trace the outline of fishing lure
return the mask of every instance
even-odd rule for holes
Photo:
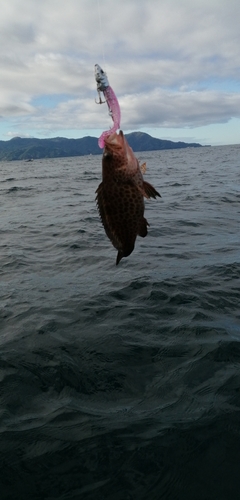
[[[116,96],[113,90],[109,84],[108,79],[106,74],[98,64],[95,64],[95,79],[97,83],[97,89],[99,97],[99,102],[95,101],[99,104],[107,103],[109,109],[109,113],[113,121],[113,125],[111,129],[102,133],[98,141],[99,148],[104,148],[105,144],[105,139],[106,139],[120,128],[121,113],[119,104]],[[105,101],[102,100],[101,96],[101,92],[104,94]]]

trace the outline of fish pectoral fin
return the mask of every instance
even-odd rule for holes
[[[146,236],[148,231],[147,230],[147,226],[149,226],[149,224],[147,220],[143,217],[141,223],[141,224],[138,231],[138,235],[142,237],[145,237]]]
[[[143,194],[146,198],[150,198],[151,197],[155,199],[157,196],[161,197],[161,196],[155,189],[151,184],[145,181],[143,181],[143,186],[142,191],[143,189]]]
[[[144,163],[140,165],[140,169],[143,175],[144,174],[146,173],[146,167],[147,169],[146,164],[146,162],[144,162]]]

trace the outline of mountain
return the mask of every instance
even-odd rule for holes
[[[15,137],[8,141],[0,141],[0,160],[21,160],[47,158],[68,157],[74,156],[95,155],[101,154],[102,150],[98,146],[98,138],[88,136],[80,139],[70,139],[59,137],[47,139],[27,138]],[[197,143],[192,143],[176,142],[154,138],[148,134],[141,132],[134,132],[126,135],[129,144],[132,148],[134,152],[184,148],[189,147],[202,147]]]
[[[140,151],[150,151],[170,149],[176,149],[190,147],[201,147],[201,145],[197,143],[174,142],[169,140],[164,140],[153,137],[146,133],[138,132],[134,132],[132,133],[124,135],[127,139],[129,144],[135,152]]]
[[[14,138],[8,141],[0,141],[0,160],[23,160],[30,159],[51,158],[75,156],[79,156],[91,154],[101,154],[101,150],[98,146],[98,140],[94,137],[85,137],[81,139],[70,139],[59,137],[47,139],[27,138],[14,137]]]

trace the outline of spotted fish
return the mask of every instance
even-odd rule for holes
[[[144,237],[147,235],[147,229],[148,223],[144,216],[144,198],[156,197],[160,195],[151,184],[143,180],[141,169],[139,163],[127,141],[121,129],[118,135],[116,132],[105,138],[105,143],[102,161],[102,180],[96,192],[97,194],[96,199],[101,219],[106,233],[113,245],[118,251],[116,262],[117,265],[122,258],[130,255],[133,251],[137,235]]]

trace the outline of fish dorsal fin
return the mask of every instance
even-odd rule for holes
[[[114,228],[114,223],[113,225],[112,220],[109,211],[109,202],[106,198],[106,197],[103,186],[103,182],[101,182],[96,191],[96,200],[100,217],[106,233],[115,248],[118,248],[121,243],[118,237]]]

